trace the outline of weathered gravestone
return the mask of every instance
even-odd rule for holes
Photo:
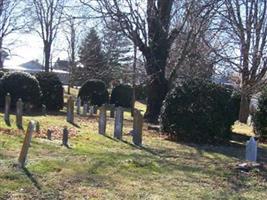
[[[25,167],[25,163],[27,158],[28,151],[30,146],[32,135],[35,129],[35,125],[34,121],[30,121],[28,125],[28,126],[24,140],[23,144],[19,157],[18,161],[21,168]]]
[[[10,110],[11,98],[9,93],[8,92],[5,98],[5,107],[4,118],[5,122],[9,127],[10,125]]]
[[[69,148],[68,142],[68,138],[69,132],[67,128],[68,127],[64,127],[63,132],[62,145]]]
[[[67,122],[72,123],[74,123],[74,101],[73,97],[69,97],[67,103]]]
[[[48,140],[52,140],[52,131],[53,130],[49,129],[47,131],[47,138]]]
[[[101,107],[100,106],[99,121],[99,134],[104,135],[105,135],[106,131],[106,107],[105,105]]]
[[[141,146],[142,144],[142,137],[143,121],[143,117],[140,111],[136,109],[134,111],[134,117],[133,130],[132,135],[133,133],[133,143],[138,146]]]
[[[81,99],[79,96],[76,103],[77,109],[77,114],[79,115],[80,114],[81,104]]]
[[[110,118],[114,118],[115,114],[115,106],[116,105],[112,104],[110,106]]]
[[[118,107],[117,109],[116,107],[115,116],[115,120],[114,133],[114,137],[120,140],[122,139],[123,126],[123,122],[124,116],[123,117],[124,112],[123,114],[123,109],[122,107]]]
[[[86,103],[84,103],[83,108],[83,116],[87,116],[88,106],[88,104]]]
[[[22,120],[23,116],[23,103],[21,98],[19,98],[16,104],[16,124],[19,129],[23,129],[23,124]]]
[[[256,162],[257,158],[257,143],[254,138],[255,137],[251,137],[249,141],[247,141],[246,146],[246,160],[253,162]]]

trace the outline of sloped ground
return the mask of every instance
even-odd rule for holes
[[[124,142],[113,139],[113,119],[109,119],[107,130],[107,136],[98,135],[97,117],[91,118],[76,117],[76,127],[66,123],[64,113],[63,115],[33,116],[24,118],[25,128],[28,120],[33,119],[39,121],[41,125],[41,134],[33,138],[29,154],[26,169],[19,169],[16,165],[23,139],[23,132],[18,132],[14,126],[8,127],[0,120],[0,199],[169,199],[267,199],[267,173],[266,168],[252,170],[250,173],[241,172],[235,169],[236,164],[243,162],[245,148],[243,143],[234,141],[231,145],[223,146],[198,145],[177,143],[172,142],[152,131],[148,131],[145,124],[143,148],[138,148],[132,145],[131,136],[128,134],[132,126],[132,120],[129,113],[125,113]],[[69,142],[71,149],[60,146],[61,143],[59,139],[64,125],[68,126],[73,131]],[[266,164],[267,160],[267,145],[259,145],[259,160]],[[55,131],[52,142],[42,138],[49,127]],[[4,116],[0,114],[0,119]],[[14,125],[14,115],[12,119]]]

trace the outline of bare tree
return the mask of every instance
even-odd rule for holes
[[[157,121],[163,101],[168,90],[168,82],[165,76],[165,71],[170,48],[175,39],[183,30],[186,24],[191,5],[198,2],[194,0],[190,1],[160,0],[98,0],[96,1],[80,0],[83,4],[88,6],[96,13],[100,13],[102,18],[106,24],[110,19],[120,24],[120,30],[137,46],[144,56],[147,64],[145,66],[148,78],[147,84],[148,88],[147,110],[145,116],[148,121],[153,122]],[[173,27],[171,21],[178,17],[181,23],[180,23]],[[202,9],[212,5],[215,1],[206,1],[208,2]]]
[[[37,33],[41,38],[43,42],[44,61],[45,71],[49,73],[50,65],[51,51],[53,42],[55,39],[57,35],[59,27],[62,21],[62,18],[65,5],[67,0],[31,0],[32,5],[34,6],[33,8],[33,12],[32,14],[34,22],[36,22],[38,26],[35,31],[37,32]]]
[[[6,37],[15,32],[20,30],[25,26],[25,22],[22,20],[23,10],[22,5],[22,1],[16,0],[0,0],[0,69],[3,68],[3,65],[6,54],[7,55],[6,51],[8,51],[8,46],[7,48],[4,44],[4,40],[7,38]]]
[[[239,120],[242,122],[246,122],[249,112],[249,104],[251,95],[259,91],[266,83],[267,61],[267,45],[266,41],[267,35],[267,0],[252,0],[248,1],[238,0],[224,0],[225,8],[221,13],[223,21],[221,25],[224,31],[221,37],[221,51],[220,53],[224,61],[228,63],[231,67],[241,75],[241,100],[239,116]]]

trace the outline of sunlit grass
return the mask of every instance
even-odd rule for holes
[[[128,134],[132,129],[132,118],[130,112],[125,113],[124,133],[123,137],[124,142],[113,139],[114,125],[114,120],[108,117],[107,132],[107,137],[98,134],[98,117],[81,117],[75,116],[76,127],[66,122],[65,115],[63,111],[60,115],[34,116],[24,116],[24,129],[26,129],[28,121],[32,119],[39,121],[42,130],[54,126],[60,127],[67,126],[76,130],[77,136],[69,138],[70,149],[60,146],[60,140],[49,141],[45,139],[33,138],[28,157],[27,172],[16,166],[17,160],[24,136],[23,132],[18,133],[15,123],[15,116],[11,115],[12,127],[5,126],[4,120],[0,120],[0,127],[11,132],[0,132],[0,199],[143,199],[265,199],[267,195],[266,171],[257,170],[250,173],[242,173],[234,169],[236,164],[243,162],[245,150],[244,144],[239,145],[225,146],[200,145],[177,143],[166,140],[156,132],[148,131],[146,123],[144,127],[143,148],[138,148],[132,144],[132,137]],[[267,145],[260,145],[259,160],[266,162]],[[243,125],[236,124],[234,130],[244,134],[249,128]],[[136,108],[145,111],[146,105],[136,102]],[[1,119],[4,114],[0,114]]]

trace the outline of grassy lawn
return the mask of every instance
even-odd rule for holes
[[[255,199],[267,199],[267,172],[263,170],[256,170],[246,173],[235,170],[236,164],[243,162],[245,149],[243,143],[235,140],[232,145],[224,146],[199,145],[176,143],[169,141],[163,136],[148,130],[147,125],[144,126],[143,148],[133,147],[129,132],[132,126],[132,119],[129,113],[125,113],[124,142],[113,139],[113,119],[108,118],[107,136],[97,135],[98,128],[97,117],[85,118],[76,116],[75,121],[79,128],[65,122],[64,112],[60,115],[36,116],[24,117],[24,126],[26,130],[26,123],[31,119],[39,121],[41,125],[41,133],[33,138],[26,169],[20,169],[16,165],[23,139],[24,133],[17,131],[16,126],[8,127],[0,119],[0,199],[143,199]],[[60,146],[61,142],[58,137],[64,125],[68,126],[71,131],[71,137],[69,141],[71,149]],[[266,164],[267,158],[267,145],[259,145],[259,159]],[[51,141],[41,138],[49,127],[59,134]],[[238,124],[234,126],[234,131],[245,134],[249,131],[249,127]],[[138,108],[145,110],[144,104],[136,103]],[[12,114],[12,125],[16,119]],[[4,118],[2,112],[0,118]]]

